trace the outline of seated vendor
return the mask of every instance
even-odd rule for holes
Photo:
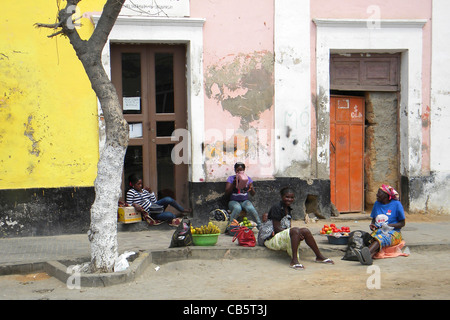
[[[377,200],[374,205],[371,214],[372,221],[369,227],[372,231],[371,235],[373,240],[369,246],[356,251],[359,261],[366,266],[372,264],[372,257],[383,248],[398,245],[402,240],[401,228],[405,226],[405,214],[397,192],[390,186],[383,184],[379,189],[376,196]]]
[[[327,264],[335,264],[332,260],[326,257],[321,253],[315,240],[311,232],[308,228],[291,227],[292,214],[291,216],[292,207],[291,206],[295,198],[293,189],[289,187],[284,187],[280,192],[281,200],[272,206],[268,214],[263,214],[263,223],[258,234],[258,244],[273,250],[277,250],[286,251],[291,257],[290,267],[297,270],[301,270],[305,268],[299,261],[299,246],[301,241],[305,240],[305,243],[312,249],[316,256],[315,262]]]
[[[258,213],[249,198],[249,195],[254,196],[256,192],[253,186],[253,181],[250,177],[246,176],[248,180],[245,182],[245,186],[240,186],[237,182],[239,174],[244,174],[245,168],[245,163],[237,162],[234,166],[235,174],[228,177],[226,182],[225,193],[226,196],[229,196],[229,201],[228,206],[231,213],[229,220],[230,222],[237,218],[241,211],[245,211],[254,218],[258,229],[261,227],[261,221]]]

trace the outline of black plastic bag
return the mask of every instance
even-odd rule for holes
[[[365,247],[369,246],[372,240],[372,237],[370,233],[361,230],[357,230],[350,233],[346,250],[342,260],[357,261],[359,261],[357,256],[354,249],[359,250],[360,250],[364,247]]]
[[[191,228],[191,223],[189,219],[183,218],[183,219],[173,234],[169,248],[178,247],[182,247],[189,246],[193,244],[193,240],[191,231],[190,226]]]

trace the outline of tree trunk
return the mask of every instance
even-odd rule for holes
[[[39,27],[51,28],[55,30],[61,29],[48,37],[56,36],[62,34],[68,37],[89,78],[93,89],[98,97],[105,120],[106,130],[106,143],[100,154],[97,176],[95,183],[95,201],[91,208],[91,223],[88,235],[91,245],[91,271],[110,272],[114,270],[115,259],[118,255],[117,230],[117,214],[118,202],[121,191],[121,182],[124,158],[128,143],[128,125],[124,118],[116,91],[102,65],[101,56],[103,48],[107,41],[110,32],[119,14],[125,0],[109,0],[105,3],[101,17],[94,31],[89,40],[82,40],[77,31],[73,14],[77,5],[81,0],[67,0],[66,8],[59,11],[58,22],[52,25],[44,24],[35,24]]]
[[[95,201],[91,208],[91,222],[88,234],[91,245],[91,270],[103,272],[113,272],[115,260],[118,255],[117,230],[117,210],[121,189],[122,175],[124,159],[128,143],[128,125],[124,118],[115,88],[104,70],[101,59],[101,50],[99,50],[98,43],[92,43],[93,49],[86,52],[76,52],[82,63],[91,82],[92,87],[98,97],[105,120],[106,134],[106,142],[99,159],[97,177],[95,181]],[[107,33],[103,38],[105,42],[120,9],[113,12],[111,18],[111,12],[107,8],[111,1],[107,1],[101,18],[109,19],[113,23],[107,26]],[[100,22],[96,29],[103,27]],[[100,48],[103,49],[104,43]]]
[[[128,124],[124,119],[116,92],[112,84],[109,80],[101,65],[95,67],[91,66],[89,69],[101,77],[90,76],[92,86],[96,92],[100,91],[102,95],[98,94],[102,110],[105,117],[106,131],[106,140],[105,145],[100,154],[97,177],[95,181],[95,201],[91,208],[91,222],[90,229],[88,233],[91,246],[91,270],[105,272],[109,272],[113,271],[114,263],[118,255],[117,230],[117,208],[121,190],[123,163],[128,143]]]

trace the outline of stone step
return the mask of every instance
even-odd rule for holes
[[[331,221],[346,221],[350,220],[352,221],[367,220],[371,220],[370,213],[366,212],[361,212],[357,213],[340,213],[339,216],[330,218]]]

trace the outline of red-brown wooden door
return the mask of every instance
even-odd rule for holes
[[[364,160],[364,114],[365,104],[364,98],[359,97],[337,96],[331,96],[330,103],[330,171],[331,193],[331,202],[334,203],[338,211],[343,212],[356,212],[364,210],[364,168],[363,164]]]
[[[123,194],[126,194],[128,175],[135,173],[142,177],[144,185],[152,188],[159,198],[170,196],[176,199],[182,206],[187,207],[189,203],[188,190],[188,168],[186,163],[175,164],[171,157],[174,144],[171,137],[175,129],[187,128],[186,79],[185,73],[186,67],[186,45],[128,44],[112,44],[111,49],[112,82],[115,86],[122,105],[125,120],[130,124],[130,139],[124,162]]]

